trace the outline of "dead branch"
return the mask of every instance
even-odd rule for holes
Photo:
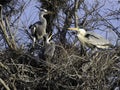
[[[3,85],[6,89],[6,90],[10,90],[10,89],[2,79],[0,78],[1,85],[2,83]]]

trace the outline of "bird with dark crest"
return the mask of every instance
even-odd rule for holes
[[[39,17],[40,21],[38,21],[33,24],[29,26],[29,29],[31,29],[31,32],[33,40],[33,48],[35,44],[35,43],[39,41],[39,40],[43,38],[43,37],[46,33],[47,22],[44,16],[45,15],[52,13],[51,12],[46,10],[46,9],[36,7],[40,10],[40,12]]]

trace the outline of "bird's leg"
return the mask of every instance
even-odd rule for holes
[[[98,50],[97,48],[92,48],[89,53],[90,53],[90,57],[94,56]]]
[[[81,50],[80,51],[81,55],[86,55],[86,50],[85,46],[81,45]]]

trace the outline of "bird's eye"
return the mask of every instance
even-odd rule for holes
[[[46,11],[48,10],[44,9],[45,12],[48,12]]]

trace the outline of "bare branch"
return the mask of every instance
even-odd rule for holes
[[[1,85],[2,83],[3,85],[6,89],[6,90],[10,90],[10,89],[2,79],[0,78]]]

